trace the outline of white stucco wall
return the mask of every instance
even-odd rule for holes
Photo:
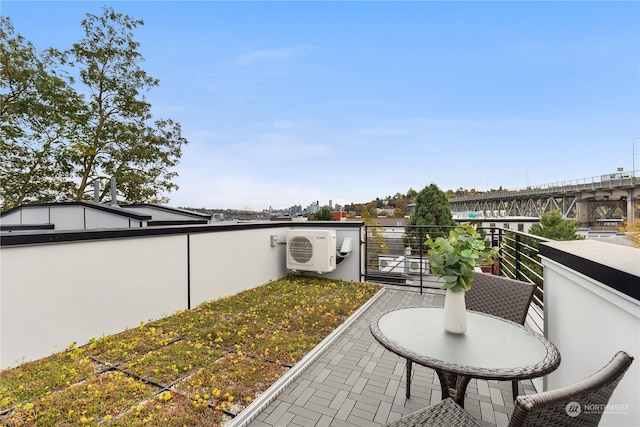
[[[545,291],[545,334],[559,349],[562,359],[560,367],[546,378],[546,389],[554,389],[575,383],[593,374],[606,364],[618,350],[624,350],[636,359],[615,391],[609,403],[620,406],[605,412],[601,424],[608,426],[640,426],[640,306],[638,301],[551,259],[543,258]],[[608,266],[619,266],[636,275],[640,287],[640,250],[601,242],[580,241],[576,242],[553,242],[548,245]]]
[[[274,247],[270,247],[270,234],[280,234],[282,230],[272,229],[259,229],[255,230],[228,231],[217,233],[194,234],[190,236],[191,250],[191,295],[192,307],[205,301],[240,292],[279,278],[285,275],[284,247],[280,245]]]
[[[64,349],[72,342],[82,344],[94,337],[115,333],[143,322],[170,314],[186,306],[185,286],[187,274],[185,236],[167,236],[134,239],[97,241],[48,245],[3,248],[1,255],[1,282],[0,365],[4,367],[47,355]]]
[[[142,226],[141,221],[137,219],[124,217],[124,216],[115,215],[111,213],[85,208],[84,214],[85,216],[85,229],[89,230],[94,229],[100,229],[123,228],[131,227],[134,228]],[[61,223],[56,223],[56,229],[62,229]]]
[[[103,229],[138,227],[142,226],[142,220],[136,219],[106,211],[91,208],[86,205],[63,205],[25,206],[13,212],[8,213],[2,217],[2,223],[6,225],[13,225],[22,224],[26,225],[43,224],[54,224],[55,230],[59,231],[66,230],[80,230]]]
[[[50,210],[49,217],[50,215],[50,223],[55,224],[55,230],[80,230],[84,229],[84,207],[80,206],[61,206]],[[23,213],[23,217],[26,217],[31,209],[26,209],[25,213]]]
[[[34,208],[17,210],[2,216],[2,223],[7,225],[26,224],[45,224],[50,223],[49,212],[48,207],[32,207]]]
[[[187,308],[193,308],[202,302],[234,294],[279,278],[287,274],[285,259],[286,245],[281,243],[271,246],[271,235],[277,235],[279,242],[285,242],[286,231],[295,227],[282,225],[264,228],[202,226],[202,232],[153,236],[142,236],[61,243],[36,244],[0,247],[0,369],[45,356],[64,349],[72,342],[82,345],[94,337],[115,333]],[[353,237],[353,253],[333,271],[323,276],[359,282],[362,266],[360,260],[360,225],[337,229],[338,248],[346,235]],[[142,233],[157,233],[159,229],[141,229]]]

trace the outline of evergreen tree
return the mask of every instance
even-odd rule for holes
[[[334,221],[335,219],[328,207],[323,207],[321,210],[314,215],[314,220],[319,221]]]
[[[535,235],[558,241],[577,240],[585,239],[577,233],[578,225],[576,221],[567,220],[562,218],[562,213],[558,210],[544,213],[540,218],[540,222],[531,226],[529,233]]]
[[[418,253],[424,250],[424,241],[428,238],[427,233],[432,238],[447,235],[449,228],[458,225],[453,219],[448,199],[445,193],[436,185],[432,183],[420,191],[416,197],[416,202],[415,211],[411,217],[405,229],[405,235],[403,239],[405,246],[411,247],[413,253]]]
[[[523,235],[517,236],[513,233],[507,232],[504,239],[508,243],[502,251],[502,268],[510,271],[516,279],[529,281],[543,287],[543,270],[539,252],[539,240]],[[585,238],[577,234],[578,222],[564,219],[560,211],[556,210],[542,214],[539,223],[533,224],[529,230],[529,234],[553,240],[580,240]],[[542,300],[544,295],[536,293],[537,297]]]

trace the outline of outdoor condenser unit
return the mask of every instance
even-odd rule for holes
[[[310,271],[320,273],[326,273],[335,270],[336,266],[336,259],[337,239],[335,230],[292,230],[287,232],[286,245],[286,265],[287,269],[302,271]]]
[[[427,259],[425,258],[420,259],[419,257],[406,257],[405,264],[407,268],[407,273],[412,274],[421,274],[425,275],[429,273],[429,264]]]

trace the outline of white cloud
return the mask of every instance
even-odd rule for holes
[[[362,120],[345,123],[341,120],[326,121],[288,116],[271,118],[267,121],[246,123],[239,127],[230,126],[215,132],[205,130],[189,132],[190,145],[185,148],[179,172],[180,191],[172,196],[172,204],[205,206],[215,208],[241,208],[245,206],[285,208],[298,203],[305,206],[318,199],[323,205],[330,200],[342,204],[365,202],[380,197],[406,191],[411,187],[418,190],[433,182],[443,189],[474,188],[483,190],[500,186],[515,188],[525,186],[528,177],[531,183],[543,184],[559,178],[568,173],[565,157],[547,156],[554,142],[544,140],[544,135],[550,132],[568,138],[567,129],[553,121],[539,122],[506,117],[492,120],[466,120],[454,118],[398,117],[378,121]],[[581,176],[579,171],[571,171],[570,177]],[[522,156],[523,148],[527,152],[526,161]]]

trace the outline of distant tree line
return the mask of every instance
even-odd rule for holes
[[[407,206],[410,204],[416,204],[416,199],[419,193],[411,187],[406,193],[398,193],[384,197],[378,197],[374,200],[364,203],[353,203],[345,207],[348,212],[353,216],[360,216],[369,215],[377,218],[379,209],[394,209],[393,215],[386,215],[393,217],[404,217],[407,213]],[[475,189],[466,189],[461,187],[454,191],[450,189],[443,192],[446,199],[484,193]],[[501,186],[497,189],[492,189],[487,192],[507,191]]]

